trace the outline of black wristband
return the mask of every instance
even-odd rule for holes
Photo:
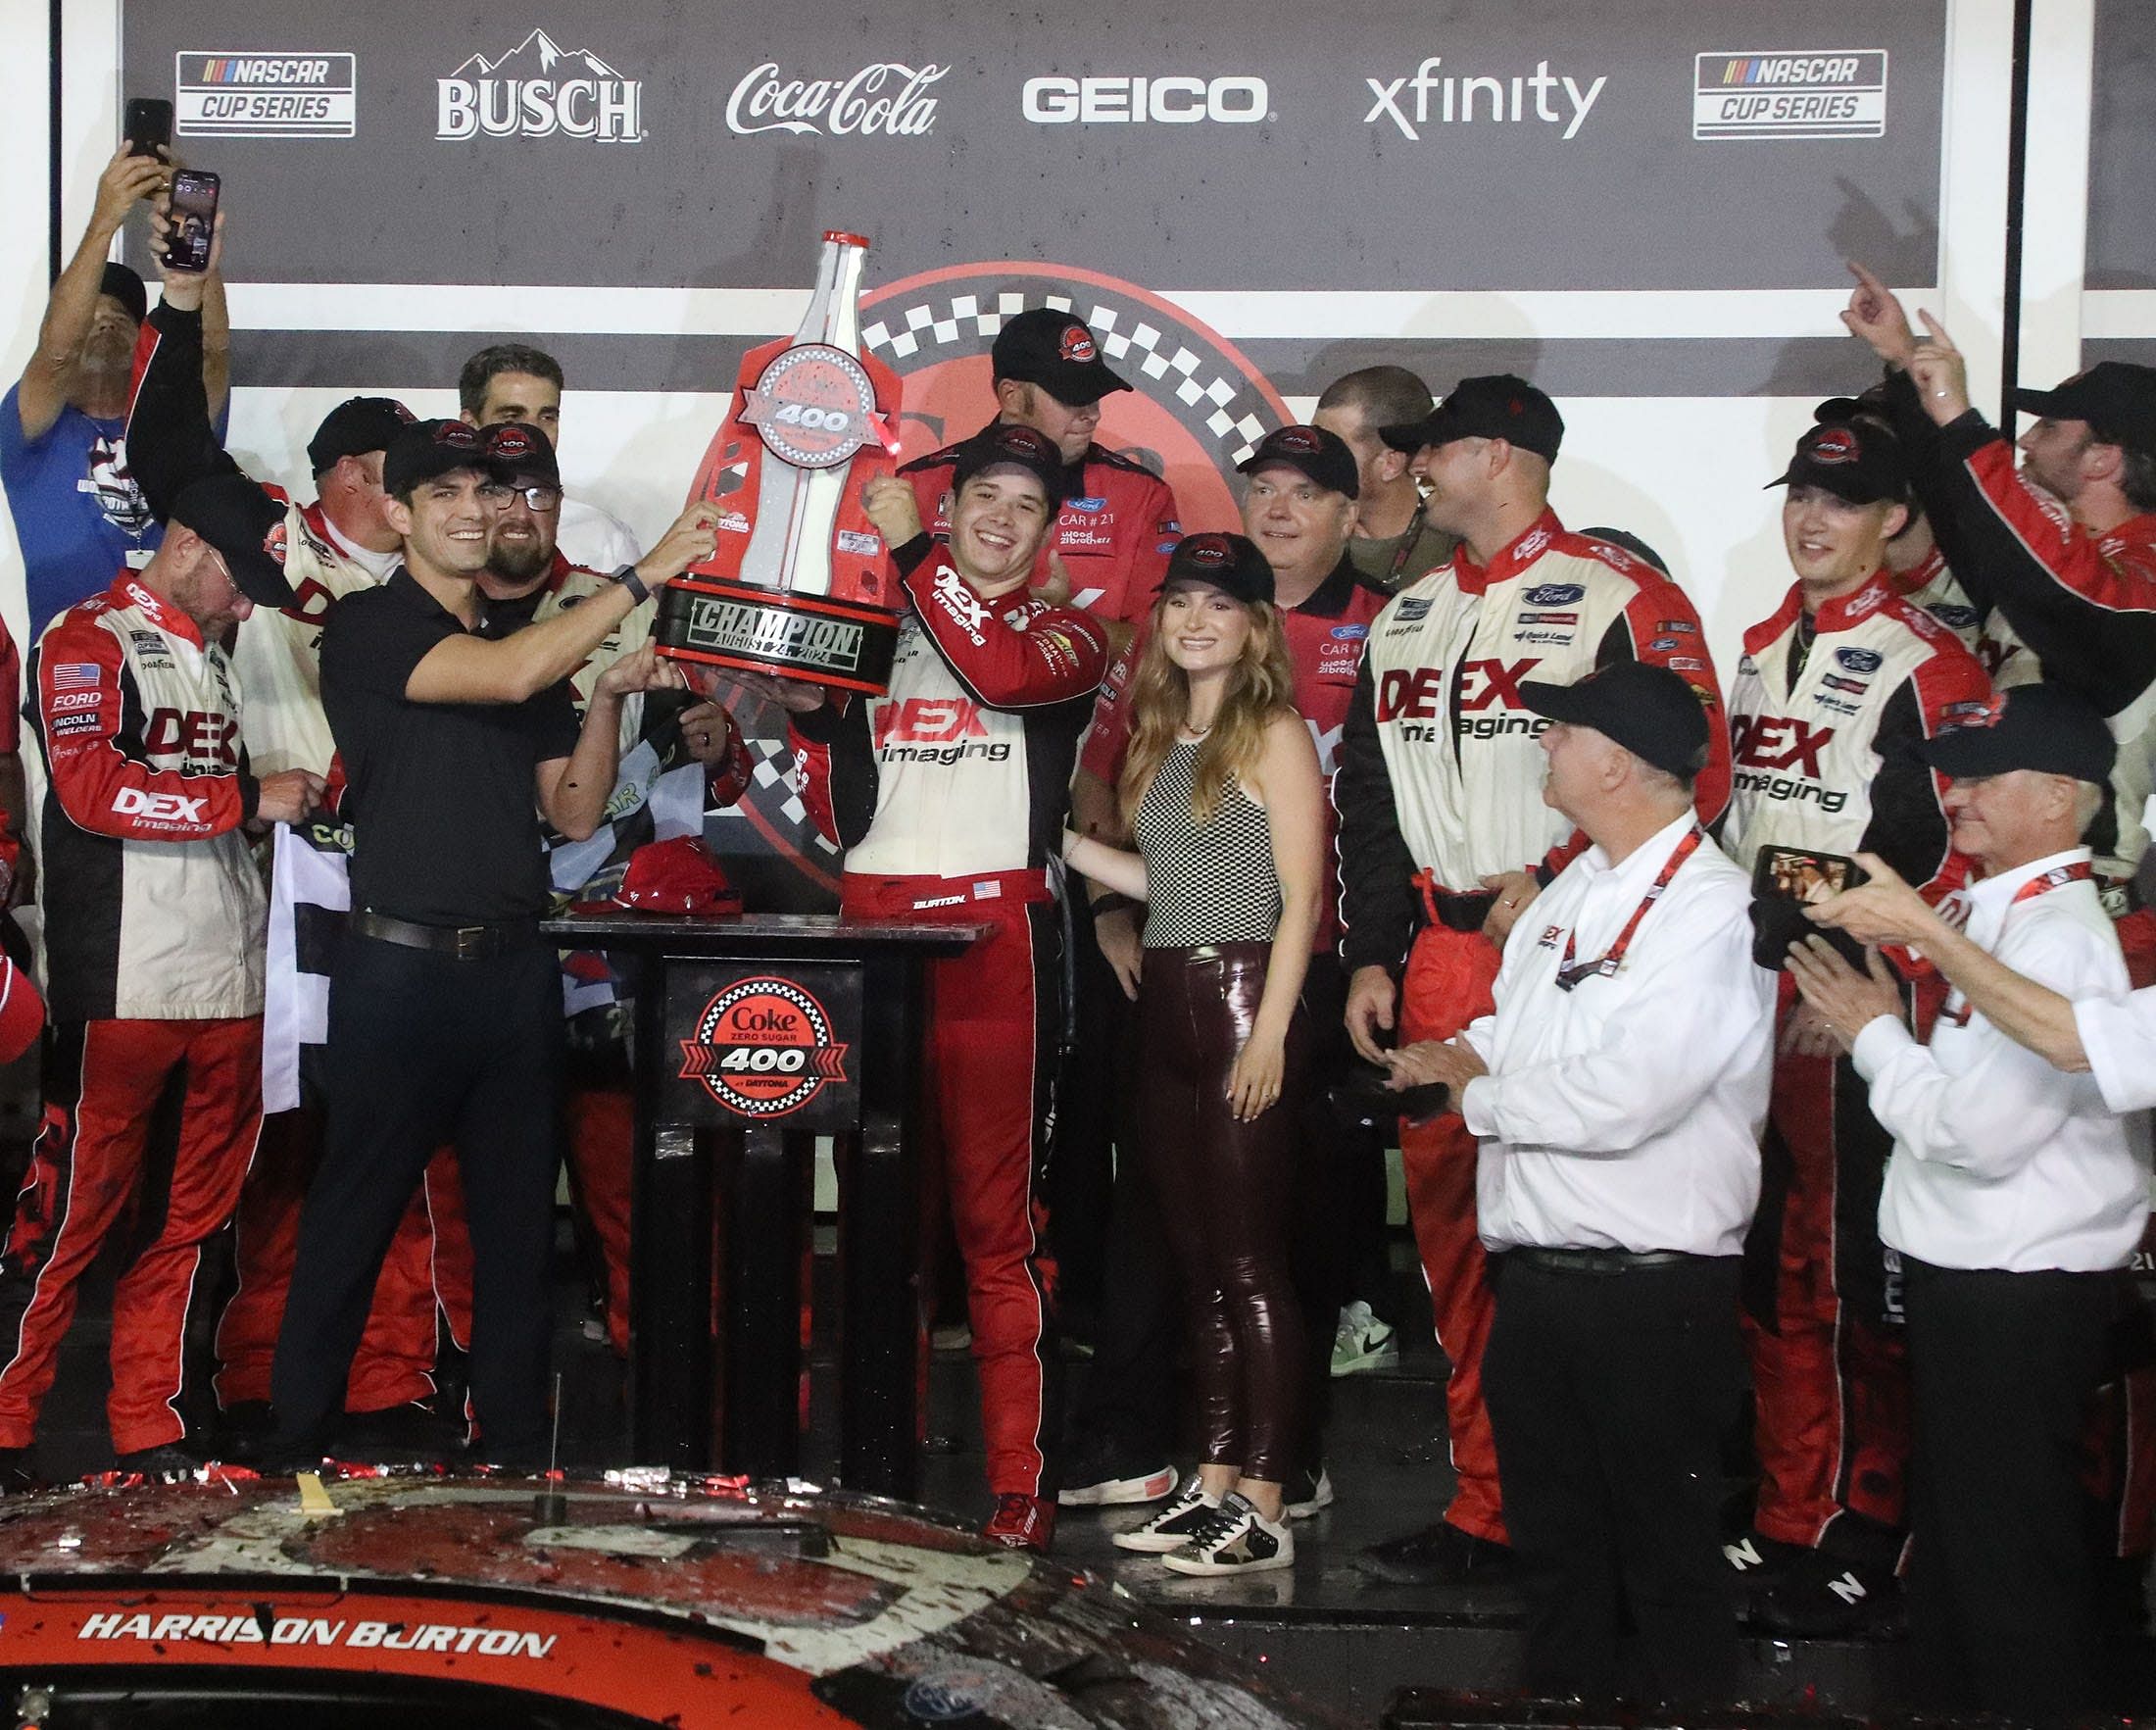
[[[634,563],[623,566],[613,573],[613,579],[629,593],[636,604],[640,605],[651,599],[651,590],[643,581]]]

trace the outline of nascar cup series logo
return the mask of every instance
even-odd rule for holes
[[[641,120],[641,80],[626,77],[587,49],[564,50],[543,30],[535,29],[514,49],[493,61],[474,53],[449,76],[438,79],[437,139],[459,141],[479,137],[573,137],[609,142],[639,142],[644,135]]]
[[[733,1112],[751,1118],[771,1119],[791,1114],[810,1103],[827,1084],[845,1081],[846,1044],[834,1041],[830,1019],[820,1001],[790,979],[765,975],[742,979],[713,996],[699,1017],[693,1037],[680,1041],[684,1063],[678,1077],[699,1081],[715,1101]]]
[[[1742,138],[1847,139],[1883,137],[1886,119],[1887,52],[1882,49],[1797,52],[1711,52],[1696,55],[1692,136],[1700,140]]]

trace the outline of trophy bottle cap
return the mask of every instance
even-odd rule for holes
[[[824,241],[856,246],[866,250],[871,244],[867,237],[852,232],[840,230],[825,230],[822,236]]]

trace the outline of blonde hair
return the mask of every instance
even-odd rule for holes
[[[1214,816],[1230,780],[1246,775],[1261,758],[1266,727],[1281,713],[1295,714],[1293,666],[1279,609],[1269,602],[1245,602],[1251,626],[1236,666],[1231,669],[1214,723],[1200,745],[1193,779],[1193,814],[1200,826]],[[1118,790],[1123,818],[1130,823],[1156,770],[1174,746],[1191,710],[1188,675],[1169,657],[1161,624],[1166,593],[1152,607],[1146,645],[1132,679],[1132,730]]]

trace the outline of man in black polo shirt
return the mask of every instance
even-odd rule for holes
[[[324,1153],[302,1216],[291,1290],[271,1377],[280,1456],[303,1458],[328,1441],[381,1260],[430,1153],[446,1139],[457,1147],[475,1259],[471,1389],[489,1459],[535,1463],[544,1445],[549,1307],[545,1283],[558,1139],[558,1090],[563,1013],[555,955],[537,929],[549,899],[539,818],[574,839],[594,832],[615,776],[620,702],[633,691],[681,684],[679,672],[645,649],[617,661],[598,680],[580,726],[566,678],[650,590],[711,552],[715,512],[692,506],[645,560],[585,604],[500,640],[483,639],[477,578],[510,485],[481,431],[447,420],[407,427],[384,458],[388,516],[404,539],[404,563],[385,584],[340,601],[321,641],[322,698],[348,780],[343,810],[353,822],[352,915],[331,981],[325,1087],[328,1114]]]

